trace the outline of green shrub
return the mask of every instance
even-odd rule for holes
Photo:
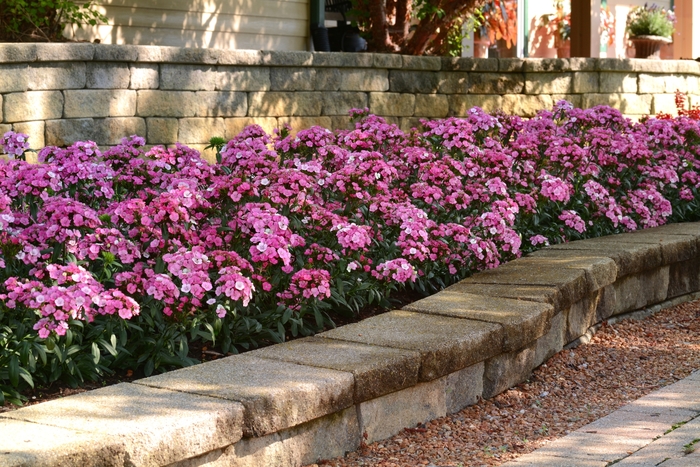
[[[675,16],[672,10],[669,10],[653,5],[650,7],[644,6],[637,7],[632,10],[628,16],[626,29],[630,37],[634,37],[648,35],[666,37],[671,37],[674,31]]]
[[[17,41],[21,42],[42,41],[52,42],[64,40],[62,33],[66,24],[81,26],[83,24],[95,25],[107,22],[107,18],[101,13],[95,10],[90,1],[81,5],[68,0],[0,0],[0,41]]]

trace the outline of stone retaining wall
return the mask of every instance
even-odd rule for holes
[[[408,130],[421,119],[463,115],[473,106],[529,117],[563,98],[583,108],[607,103],[631,117],[675,111],[674,91],[688,92],[692,103],[700,105],[700,63],[692,61],[672,61],[597,59],[486,59],[423,57],[375,54],[246,51],[146,46],[128,46],[82,43],[61,44],[0,44],[0,133],[11,129],[30,134],[32,146],[66,145],[78,140],[90,139],[101,145],[116,145],[123,136],[137,134],[147,137],[148,144],[171,144],[178,141],[201,149],[212,136],[234,137],[246,124],[257,123],[269,131],[289,122],[295,130],[318,124],[331,129],[348,126],[348,109],[365,107]]]
[[[416,425],[474,404],[480,397],[489,398],[526,379],[531,371],[563,348],[585,340],[591,327],[634,310],[653,310],[700,297],[700,223],[686,223],[550,247],[490,271],[479,273],[437,294],[397,310],[308,338],[278,345],[176,371],[0,414],[0,466],[240,466],[298,466],[337,456]]]

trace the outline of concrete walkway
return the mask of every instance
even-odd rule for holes
[[[615,412],[512,462],[505,463],[502,467],[604,467],[608,466],[623,467],[700,467],[700,370],[685,379],[656,391],[621,408]]]

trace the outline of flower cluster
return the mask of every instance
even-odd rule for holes
[[[107,319],[154,320],[155,314],[200,338],[222,336],[225,342],[244,342],[243,333],[265,334],[271,340],[283,340],[287,331],[308,333],[325,325],[331,309],[355,312],[374,301],[385,303],[389,293],[401,288],[431,291],[545,245],[660,225],[667,222],[700,219],[700,122],[686,114],[633,123],[609,106],[583,110],[562,102],[528,120],[471,109],[465,117],[422,122],[423,127],[407,134],[385,120],[362,111],[352,112],[358,120],[353,129],[335,131],[314,127],[291,136],[286,128],[274,137],[252,125],[222,147],[216,164],[207,164],[196,151],[184,146],[143,148],[144,138],[130,137],[103,153],[93,142],[81,142],[64,149],[49,147],[39,151],[40,164],[31,165],[20,158],[28,146],[24,135],[5,134],[2,147],[16,159],[0,161],[0,293],[9,308],[33,310],[40,337],[65,334],[72,320],[89,321]]]
[[[0,146],[5,154],[7,154],[11,159],[23,156],[25,152],[29,149],[28,135],[10,131],[5,133],[2,139],[0,139]]]

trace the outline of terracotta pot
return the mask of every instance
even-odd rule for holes
[[[635,58],[660,59],[660,51],[662,45],[672,43],[672,39],[659,36],[636,36],[629,39],[633,43],[635,50]]]
[[[557,48],[557,57],[560,58],[570,58],[570,43],[568,43]]]

